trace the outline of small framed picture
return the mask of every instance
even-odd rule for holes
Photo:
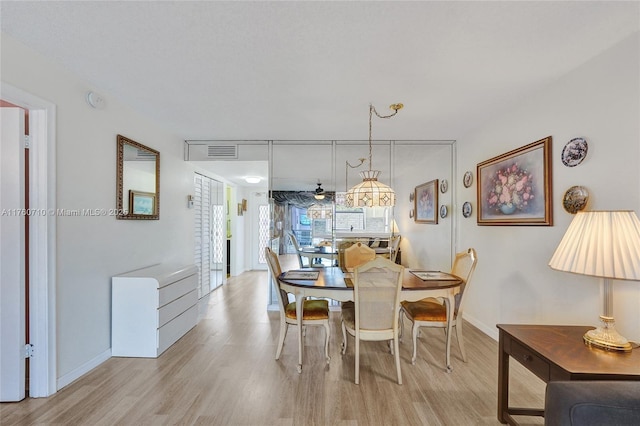
[[[438,179],[436,179],[420,185],[415,188],[414,205],[415,211],[415,215],[414,219],[416,223],[428,223],[437,224],[438,218],[437,214],[438,198]]]
[[[155,193],[145,192],[130,190],[129,193],[129,203],[131,211],[130,213],[134,215],[152,215],[156,214],[156,197]]]

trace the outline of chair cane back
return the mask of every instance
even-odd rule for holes
[[[395,360],[398,385],[402,383],[398,341],[398,315],[400,304],[399,300],[403,277],[404,267],[396,264],[387,259],[377,257],[370,261],[355,268],[354,275],[354,309],[342,309],[343,343],[342,353],[346,353],[346,332],[355,338],[355,383],[359,385],[360,373],[360,341],[390,341]]]

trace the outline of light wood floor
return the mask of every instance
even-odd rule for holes
[[[278,312],[266,312],[268,292],[267,273],[251,271],[230,279],[227,284],[212,293],[204,317],[197,326],[157,359],[112,358],[51,397],[0,404],[0,425],[161,425],[165,424],[204,425],[497,425],[497,342],[467,323],[464,331],[469,363],[463,363],[455,341],[452,350],[453,373],[444,372],[444,332],[436,329],[424,329],[420,338],[417,365],[411,365],[411,345],[409,323],[405,321],[405,337],[400,350],[404,385],[397,385],[393,358],[383,342],[365,342],[361,347],[361,384],[354,385],[354,358],[352,343],[344,357],[339,352],[341,336],[338,312],[332,312],[330,364],[325,363],[323,352],[323,327],[309,327],[305,339],[305,363],[303,373],[297,374],[297,337],[294,329],[290,329],[280,361],[274,359],[278,334]],[[511,365],[511,406],[543,406],[545,384],[514,361]],[[523,425],[542,424],[542,418],[521,417]]]

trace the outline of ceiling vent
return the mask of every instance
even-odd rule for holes
[[[143,149],[138,149],[137,152],[137,159],[140,160],[144,160],[155,161],[157,157],[157,154],[148,151]]]
[[[123,152],[123,161],[155,161],[157,158],[157,154],[144,149],[133,147],[127,146]]]
[[[238,149],[237,145],[207,145],[207,157],[211,159],[238,159]]]

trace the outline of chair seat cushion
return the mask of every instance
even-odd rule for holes
[[[447,319],[445,306],[436,299],[432,298],[428,298],[415,302],[408,302],[404,301],[400,303],[407,314],[409,318],[415,321],[424,321],[445,322]]]
[[[352,302],[343,302],[341,308],[341,312],[342,320],[348,328],[353,329],[355,328],[355,304]]]
[[[315,320],[328,319],[329,315],[328,300],[317,300],[313,299],[311,300],[305,300],[303,307],[303,320]],[[294,320],[297,318],[296,313],[296,302],[291,302],[286,306],[285,311],[286,317]]]

